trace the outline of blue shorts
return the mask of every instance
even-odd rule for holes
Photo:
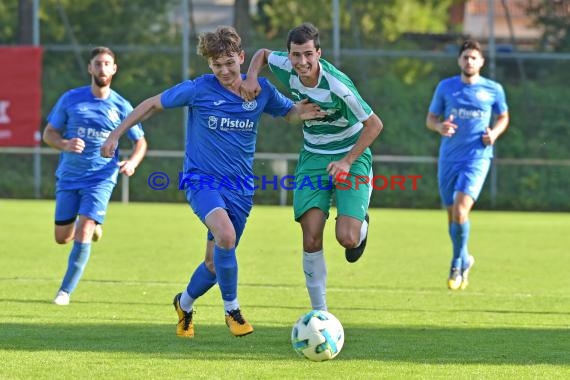
[[[106,181],[98,184],[80,189],[70,190],[65,190],[57,189],[56,192],[55,224],[62,225],[66,225],[75,222],[77,215],[82,215],[91,219],[99,224],[103,224],[105,218],[108,205],[115,183]]]
[[[462,192],[468,195],[475,201],[477,200],[483,187],[487,175],[490,167],[491,159],[485,158],[462,162],[438,162],[438,180],[439,190],[443,205],[446,207],[453,205],[456,192]]]
[[[245,228],[246,222],[253,205],[253,195],[244,195],[228,189],[212,189],[199,187],[198,189],[186,188],[186,197],[189,204],[195,213],[204,224],[207,216],[213,211],[220,208],[226,210],[234,227],[236,235],[236,247]],[[214,238],[210,231],[208,231],[207,240],[213,240]]]

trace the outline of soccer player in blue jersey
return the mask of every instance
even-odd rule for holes
[[[468,285],[468,277],[475,260],[468,250],[468,242],[470,234],[469,214],[479,195],[490,167],[494,144],[498,138],[507,128],[509,121],[508,108],[503,87],[498,83],[481,76],[480,71],[484,64],[484,57],[480,44],[473,40],[467,40],[460,47],[458,61],[462,74],[442,80],[438,85],[432,99],[426,121],[427,128],[442,135],[441,140],[438,165],[438,183],[443,205],[447,208],[448,215],[449,233],[452,243],[452,257],[447,287],[452,290],[465,289]],[[491,120],[494,113],[496,116],[491,126]]]
[[[253,101],[245,101],[240,97],[239,90],[242,79],[240,68],[244,61],[244,53],[239,36],[233,27],[218,27],[215,32],[204,33],[199,36],[198,53],[206,59],[213,74],[207,74],[178,84],[157,95],[143,101],[108,138],[101,151],[102,155],[109,157],[113,155],[119,136],[133,125],[164,109],[189,106],[183,180],[181,184],[185,186],[187,200],[194,212],[208,228],[205,260],[196,268],[185,290],[174,297],[173,304],[178,316],[176,335],[191,339],[194,335],[193,312],[194,302],[215,284],[219,284],[224,306],[226,324],[234,336],[243,336],[253,332],[253,327],[243,317],[237,295],[238,273],[236,249],[245,227],[246,221],[252,207],[254,189],[253,178],[253,163],[258,125],[262,113],[293,119],[323,116],[316,105],[306,103],[297,105],[277,91],[269,81],[261,77],[259,82],[264,94]]]
[[[106,47],[96,47],[91,51],[88,71],[91,76],[91,85],[70,90],[62,95],[47,118],[48,123],[43,132],[43,141],[62,152],[56,174],[55,240],[60,244],[65,244],[73,240],[73,247],[69,255],[67,270],[54,301],[58,305],[69,305],[70,296],[77,286],[90,256],[91,242],[100,239],[102,232],[101,225],[104,221],[110,197],[119,172],[131,177],[145,154],[147,145],[141,125],[137,125],[130,130],[128,136],[135,144],[129,160],[119,161],[118,152],[108,158],[101,157],[99,151],[106,138],[133,109],[130,103],[110,87],[113,76],[117,71],[114,52]]]
[[[370,183],[355,183],[356,178],[372,178],[372,154],[369,147],[381,132],[383,125],[380,119],[363,99],[350,78],[321,57],[319,30],[308,22],[290,30],[287,39],[287,51],[279,52],[263,49],[253,55],[241,92],[244,99],[251,100],[263,92],[257,82],[257,77],[263,66],[268,65],[273,74],[282,82],[296,99],[307,99],[312,103],[318,104],[327,116],[321,119],[305,121],[303,127],[304,142],[295,172],[296,182],[301,183],[309,177],[312,183],[327,183],[329,176],[352,182],[346,187],[321,187],[299,186],[294,189],[293,202],[295,220],[300,223],[303,237],[303,249],[302,264],[312,309],[327,310],[326,297],[327,270],[324,254],[323,235],[326,222],[328,218],[332,199],[336,201],[337,213],[335,229],[337,241],[345,248],[345,257],[348,262],[357,262],[366,248],[369,221],[368,210],[372,188]]]

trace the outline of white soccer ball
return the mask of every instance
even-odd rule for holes
[[[313,310],[298,319],[292,328],[291,337],[292,346],[296,352],[308,359],[314,361],[323,361],[333,359],[342,349],[344,342],[344,331],[341,323],[334,315],[327,311]]]

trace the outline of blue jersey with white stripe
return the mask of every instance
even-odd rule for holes
[[[111,90],[109,96],[105,99],[94,96],[89,85],[70,90],[62,95],[48,116],[47,120],[65,139],[80,138],[85,142],[85,147],[82,153],[61,152],[59,165],[56,171],[56,176],[58,180],[58,188],[64,190],[78,189],[92,184],[99,181],[106,180],[116,183],[118,172],[119,153],[118,149],[113,158],[106,158],[101,156],[100,149],[107,137],[133,109],[131,104],[115,91]],[[137,124],[128,130],[128,136],[132,141],[136,141],[144,135],[141,124]]]
[[[439,160],[456,162],[482,158],[491,158],[493,154],[493,147],[484,145],[482,136],[490,126],[492,114],[500,115],[508,111],[504,90],[499,83],[483,77],[479,77],[476,83],[471,84],[463,82],[460,75],[441,80],[436,89],[428,111],[447,120],[449,115],[453,115],[453,123],[457,125],[455,133],[450,137],[442,136],[439,154]]]
[[[281,94],[266,78],[258,78],[262,90],[255,100],[246,102],[238,95],[224,88],[212,73],[191,80],[185,81],[164,91],[161,96],[161,103],[164,108],[189,106],[188,116],[184,172],[192,175],[187,178],[194,179],[213,178],[215,184],[226,182],[234,184],[245,182],[243,188],[237,190],[247,194],[253,194],[253,162],[259,121],[263,112],[275,116],[285,116],[293,106],[293,102]]]

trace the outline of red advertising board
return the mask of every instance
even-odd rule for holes
[[[27,46],[9,47],[0,47],[0,146],[35,146],[39,144],[39,134],[41,119],[41,82],[42,52],[41,48]]]

